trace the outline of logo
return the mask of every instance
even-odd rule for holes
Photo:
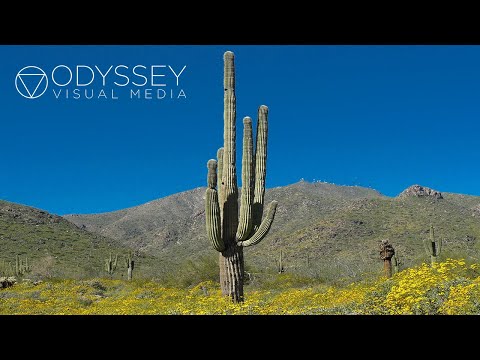
[[[187,65],[163,63],[165,64],[105,64],[101,65],[89,64],[66,65],[60,64],[52,67],[48,66],[43,69],[31,65],[23,68],[15,75],[15,86],[18,93],[26,99],[36,99],[45,94],[52,99],[62,101],[93,100],[101,101],[110,100],[115,101],[120,99],[139,100],[163,100],[167,102],[188,99],[184,86],[184,75]]]
[[[48,85],[48,79],[45,72],[41,68],[34,66],[26,66],[17,73],[15,80],[15,84],[16,88],[20,95],[28,99],[35,99],[43,95],[47,89]]]

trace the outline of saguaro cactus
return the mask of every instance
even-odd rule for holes
[[[220,281],[223,294],[229,297],[235,302],[242,302],[244,298],[243,291],[244,263],[243,248],[249,246],[258,244],[268,232],[273,221],[277,206],[277,202],[273,201],[269,206],[265,217],[262,222],[263,215],[266,169],[268,121],[268,107],[261,105],[258,111],[256,142],[255,150],[253,146],[252,121],[250,117],[244,117],[242,173],[242,190],[239,210],[236,168],[236,107],[234,54],[228,50],[224,55],[224,146],[217,151],[217,160],[212,159],[207,162],[208,172],[206,198],[206,225],[207,235],[215,250],[219,252]]]
[[[126,258],[125,261],[127,268],[127,278],[128,280],[132,280],[132,274],[134,267],[134,263],[133,256],[130,252],[129,254]]]
[[[105,259],[105,271],[111,276],[112,276],[117,267],[117,265],[118,255],[115,255],[115,259],[112,258],[112,254],[110,252],[110,255],[108,259]]]
[[[284,251],[280,250],[279,258],[278,260],[277,267],[278,273],[283,273],[285,270],[283,264],[283,252]]]
[[[17,255],[16,254],[15,267],[15,275],[18,276],[23,276],[31,271],[31,268],[28,262],[28,257],[25,257],[25,261],[24,261]]]
[[[391,260],[394,255],[395,255],[395,251],[393,247],[388,241],[389,240],[382,240],[380,247],[380,256],[384,263],[384,273],[387,278],[390,278],[392,275],[392,265]]]
[[[437,242],[435,239],[434,229],[433,225],[430,225],[430,235],[429,239],[425,239],[424,241],[424,245],[427,255],[430,255],[432,265],[436,262],[437,258],[441,253],[442,245],[442,241],[439,239]]]
[[[393,273],[395,274],[399,272],[400,260],[399,262],[398,255],[393,255],[392,259],[393,269]]]

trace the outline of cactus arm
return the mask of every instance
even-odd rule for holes
[[[252,185],[253,149],[252,126],[252,121],[250,117],[244,117],[243,149],[242,166],[242,187],[241,196],[240,217],[236,237],[237,241],[243,241],[249,237],[252,227]]]
[[[431,239],[426,239],[423,241],[425,250],[428,256],[431,256],[433,254],[433,250],[432,243],[430,240]]]
[[[254,232],[256,231],[260,225],[262,220],[264,203],[265,184],[266,172],[267,143],[268,127],[268,107],[264,105],[261,105],[258,110],[257,131],[256,136],[255,159],[255,173],[254,196],[254,202],[252,207],[253,225]]]
[[[207,163],[208,172],[207,177],[207,187],[211,189],[216,189],[217,185],[217,161],[213,159],[210,159]]]
[[[217,168],[217,162],[212,159],[207,162],[208,172],[207,180],[208,182],[208,186],[205,197],[205,204],[206,224],[207,236],[215,250],[222,251],[225,249],[224,243],[221,234],[221,225],[220,210],[217,190],[215,189],[217,185],[217,176],[216,172]]]
[[[220,252],[224,250],[225,246],[221,234],[221,226],[220,211],[217,190],[209,188],[206,191],[206,203],[205,207],[206,217],[206,222],[207,236],[215,250]]]
[[[234,54],[228,50],[224,55],[224,144],[222,174],[223,183],[220,189],[220,197],[223,202],[219,204],[222,209],[222,236],[226,247],[230,247],[235,240],[238,224],[238,192],[236,170],[236,108],[235,85],[235,77]]]
[[[441,254],[442,246],[442,239],[438,239],[438,241],[436,243],[436,256],[439,256]]]
[[[269,206],[266,217],[263,220],[255,233],[247,240],[238,242],[238,246],[246,247],[250,246],[255,245],[261,242],[268,232],[274,219],[276,211],[277,205],[277,201],[272,201]]]

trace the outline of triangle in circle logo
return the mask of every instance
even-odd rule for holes
[[[34,97],[36,93],[43,81],[45,81],[45,77],[47,77],[43,74],[20,74],[19,77],[21,83],[30,97]]]

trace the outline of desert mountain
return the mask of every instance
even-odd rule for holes
[[[396,249],[403,266],[407,266],[427,260],[422,242],[428,235],[430,223],[434,225],[438,237],[443,239],[444,247],[443,256],[462,257],[477,259],[480,254],[477,240],[480,236],[480,197],[439,192],[419,185],[411,186],[395,198],[387,197],[371,189],[354,186],[339,186],[320,182],[312,183],[302,181],[291,185],[267,190],[266,201],[277,200],[279,204],[276,217],[270,232],[260,245],[247,249],[246,260],[253,272],[274,271],[280,249],[284,254],[284,263],[287,271],[309,273],[332,280],[341,277],[356,278],[369,273],[378,273],[381,269],[377,246],[382,239],[389,239]],[[121,247],[133,248],[156,257],[173,269],[187,259],[193,260],[202,256],[216,256],[205,236],[204,197],[205,188],[198,188],[111,213],[85,215],[68,215],[65,219],[88,231],[117,241]]]
[[[103,271],[105,259],[109,256],[110,252],[120,255],[118,267],[118,276],[121,277],[123,261],[122,255],[128,254],[129,248],[124,246],[118,246],[118,242],[100,235],[86,231],[69,222],[62,217],[31,207],[0,200],[0,265],[7,267],[9,263],[14,264],[17,254],[23,259],[27,256],[32,269],[30,276],[65,277],[71,277],[80,278],[84,277],[105,276]],[[138,271],[146,275],[151,271],[152,257],[151,257],[137,251],[138,256],[144,257],[142,261],[143,265]]]

